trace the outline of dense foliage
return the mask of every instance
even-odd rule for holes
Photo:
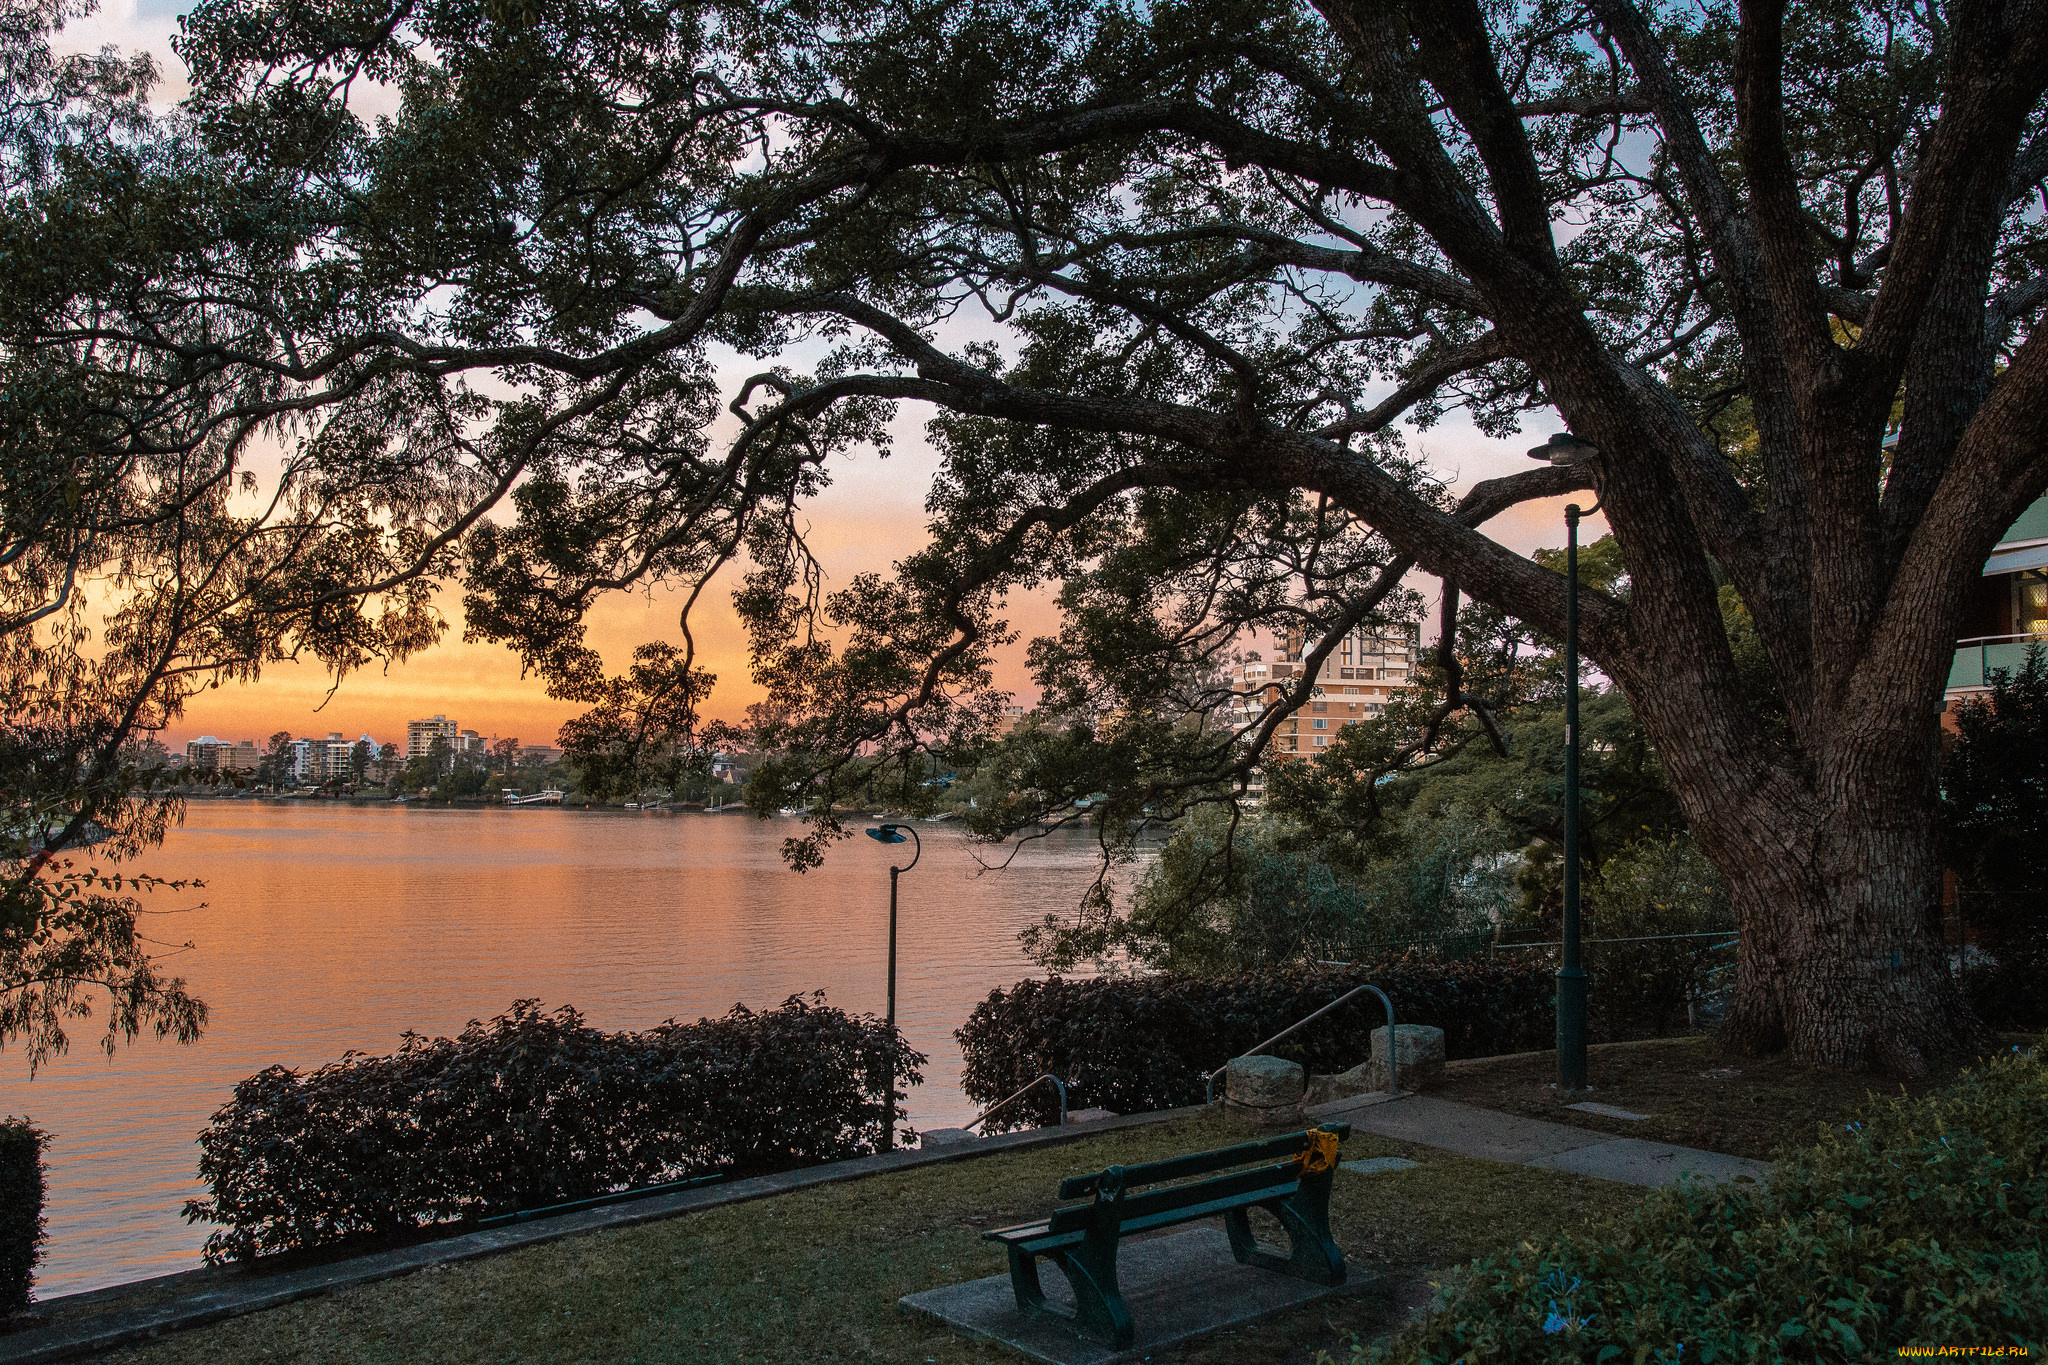
[[[1639,712],[1744,927],[1732,1035],[1822,1064],[1922,1070],[1978,1040],[1928,923],[1935,896],[1932,718],[1948,649],[1988,548],[2048,480],[2048,338],[2037,334],[2045,221],[2027,207],[2048,178],[2048,17],[2030,0],[1829,0],[1723,8],[1655,0],[1550,3],[976,0],[936,8],[860,1],[200,0],[178,35],[190,97],[159,113],[117,63],[85,98],[34,61],[13,110],[0,258],[0,358],[11,403],[0,604],[8,623],[59,620],[113,578],[121,729],[172,714],[186,694],[298,652],[340,674],[437,638],[436,588],[462,579],[466,631],[510,644],[556,694],[592,708],[573,746],[628,783],[690,739],[706,687],[686,620],[674,656],[610,677],[584,626],[601,596],[667,584],[689,605],[735,576],[761,703],[759,804],[811,807],[799,864],[845,834],[848,799],[918,791],[913,772],[1000,714],[992,664],[1019,595],[1058,585],[1061,628],[1032,644],[1034,680],[1071,724],[1033,754],[999,813],[1009,831],[1098,814],[1112,846],[1154,818],[1235,799],[1278,725],[1309,702],[1310,666],[1267,708],[1238,708],[1229,666],[1247,630],[1289,635],[1314,666],[1351,631],[1411,620],[1415,570],[1554,633],[1564,615],[1561,578],[1483,530],[1517,503],[1598,488],[1633,595],[1585,594],[1584,648]],[[889,452],[908,403],[930,415],[929,537],[890,571],[829,583],[807,542],[808,509],[847,456]],[[1408,439],[1456,409],[1491,437],[1561,422],[1604,452],[1590,465],[1529,468],[1467,488]],[[1720,623],[1724,586],[1747,611],[1755,650],[1731,652]]]
[[[1953,710],[1955,732],[1946,745],[1942,770],[1942,835],[1945,858],[1957,876],[1957,907],[1966,930],[1992,961],[1966,963],[1965,979],[1978,1010],[1994,1021],[2030,1026],[2048,1022],[2048,858],[2048,655],[2038,646],[2030,648],[2018,673],[1993,670],[1990,692],[1962,700]]]
[[[0,1120],[0,1315],[23,1308],[30,1302],[34,1270],[46,1235],[44,1214],[45,1182],[42,1156],[48,1137],[24,1120],[11,1118]]]
[[[1131,1113],[1201,1103],[1206,1096],[1202,1076],[1362,983],[1376,984],[1392,998],[1398,1022],[1442,1027],[1449,1058],[1478,1056],[1548,1047],[1554,1027],[1552,970],[1484,961],[1447,962],[1417,958],[1341,968],[1296,967],[1225,977],[1167,975],[1028,980],[990,994],[956,1033],[965,1057],[963,1088],[972,1099],[991,1104],[1048,1071],[1067,1083],[1069,1103]],[[1384,1008],[1367,993],[1273,1048],[1273,1053],[1322,1073],[1340,1072],[1369,1059],[1369,1030],[1385,1024]],[[1057,1098],[1034,1093],[991,1123],[1014,1126],[1051,1121]]]
[[[1459,957],[1501,935],[1512,944],[1555,942],[1562,910],[1562,670],[1552,642],[1488,609],[1471,606],[1457,618],[1461,679],[1448,678],[1441,655],[1386,713],[1338,731],[1329,748],[1303,760],[1269,763],[1269,801],[1255,817],[1201,813],[1181,823],[1125,905],[1092,907],[1076,918],[1051,919],[1026,935],[1029,948],[1055,969],[1115,951],[1146,966],[1215,975],[1323,960],[1372,960],[1411,944]],[[1690,835],[1658,754],[1626,699],[1615,690],[1594,688],[1581,706],[1583,922],[1597,1036],[1617,1038],[1678,1031],[1697,1019],[1693,1004],[1730,986],[1734,917],[1726,882]],[[1477,726],[1435,736],[1427,761],[1414,761],[1449,689],[1481,699],[1501,746],[1486,742]],[[1626,595],[1608,539],[1581,561],[1581,575]],[[1525,949],[1526,962],[1555,964],[1555,950]]]
[[[274,1066],[243,1081],[200,1137],[200,1172],[210,1194],[185,1206],[186,1218],[223,1225],[205,1244],[209,1261],[238,1259],[562,1202],[718,1170],[748,1176],[878,1151],[884,1066],[892,1066],[899,1085],[918,1085],[923,1058],[872,1018],[856,1018],[825,1005],[821,994],[758,1013],[738,1005],[725,1017],[613,1034],[590,1028],[568,1006],[545,1014],[530,1000],[451,1039],[409,1035],[390,1057],[352,1055],[304,1074]]]
[[[1547,1365],[1591,1365],[1595,1362],[1797,1363],[1890,1360],[1905,1345],[2038,1354],[2048,1342],[2048,1070],[2035,1051],[1999,1058],[1931,1097],[1879,1102],[1856,1123],[1782,1159],[1766,1184],[1686,1185],[1657,1191],[1631,1216],[1594,1234],[1560,1234],[1483,1258],[1447,1281],[1430,1313],[1385,1346],[1357,1350],[1353,1365],[1444,1365],[1495,1361]]]

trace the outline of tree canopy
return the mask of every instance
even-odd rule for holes
[[[761,779],[816,810],[815,858],[850,781],[912,775],[931,746],[979,732],[999,706],[988,672],[1013,593],[1057,583],[1065,625],[1031,654],[1054,708],[1085,718],[1007,815],[1018,827],[1090,808],[1111,827],[1232,797],[1318,663],[1351,627],[1415,613],[1401,585],[1418,568],[1540,630],[1562,628],[1562,577],[1487,536],[1484,523],[1519,500],[1596,488],[1628,568],[1628,599],[1587,594],[1584,647],[1641,715],[1702,846],[1729,878],[1744,933],[1734,1038],[1818,1061],[1920,1070],[1978,1036],[1922,926],[1935,887],[1933,719],[1959,610],[1989,546],[2048,480],[2048,342],[2040,341],[2048,12],[2038,0],[1508,3],[974,0],[942,5],[478,0],[202,0],[177,40],[193,92],[179,112],[119,138],[75,138],[9,201],[7,363],[102,404],[18,457],[38,469],[42,576],[9,580],[22,612],[48,606],[106,501],[61,489],[152,490],[121,522],[181,528],[151,562],[189,632],[197,668],[231,676],[295,648],[343,668],[432,638],[427,579],[461,574],[469,631],[508,643],[561,694],[603,704],[629,732],[687,731],[704,687],[689,641],[636,684],[606,679],[581,622],[597,595],[660,579],[699,595],[731,568],[768,698],[757,735],[785,757]],[[899,406],[922,410],[943,465],[929,497],[931,541],[888,574],[828,587],[804,542],[801,510],[850,448],[889,449]],[[1499,436],[1551,408],[1604,455],[1452,491],[1405,438],[1455,408]],[[1226,666],[1248,628],[1302,640],[1305,678],[1239,733]],[[284,451],[284,492],[254,521],[226,498],[260,439]],[[1748,613],[1747,667],[1724,632],[1724,590]],[[197,570],[256,559],[255,579]]]

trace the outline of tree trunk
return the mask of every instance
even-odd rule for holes
[[[1944,1070],[1980,1053],[1993,1041],[1962,996],[1939,933],[1940,865],[1935,845],[1937,734],[1932,709],[1907,709],[1869,728],[1853,752],[1828,751],[1812,764],[1813,779],[1795,780],[1780,760],[1761,773],[1715,749],[1712,728],[1692,724],[1674,739],[1656,736],[1696,835],[1729,883],[1740,933],[1734,994],[1722,1037],[1732,1048],[1755,1056],[1783,1051],[1805,1065],[1879,1071],[1906,1079]]]
[[[1927,927],[1928,887],[1909,883],[1887,840],[1838,818],[1812,830],[1813,863],[1765,855],[1718,860],[1731,885],[1740,932],[1736,986],[1723,1037],[1735,1049],[1757,1055],[1784,1050],[1801,1063],[1914,1077],[1966,1060],[1990,1041],[1964,1001],[1949,967],[1947,949]]]

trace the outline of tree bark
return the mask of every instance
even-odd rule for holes
[[[1803,754],[1764,754],[1711,719],[1711,710],[1679,699],[1692,690],[1668,676],[1625,684],[1668,767],[1696,837],[1729,883],[1739,932],[1734,993],[1721,1040],[1735,1050],[1758,1056],[1783,1051],[1802,1064],[1917,1077],[1945,1069],[1982,1052],[1993,1040],[1971,1011],[1952,973],[1930,907],[1939,905],[1941,869],[1935,842],[1935,786],[1939,749],[1933,707],[1904,707],[1874,715],[1836,715],[1829,742]]]

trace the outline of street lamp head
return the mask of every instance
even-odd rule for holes
[[[1553,433],[1544,444],[1530,449],[1527,453],[1530,458],[1547,461],[1556,465],[1573,466],[1585,463],[1599,456],[1601,452],[1598,447],[1568,432]]]
[[[908,841],[901,827],[894,824],[884,824],[878,827],[868,828],[865,832],[869,837],[885,844],[900,844]]]

